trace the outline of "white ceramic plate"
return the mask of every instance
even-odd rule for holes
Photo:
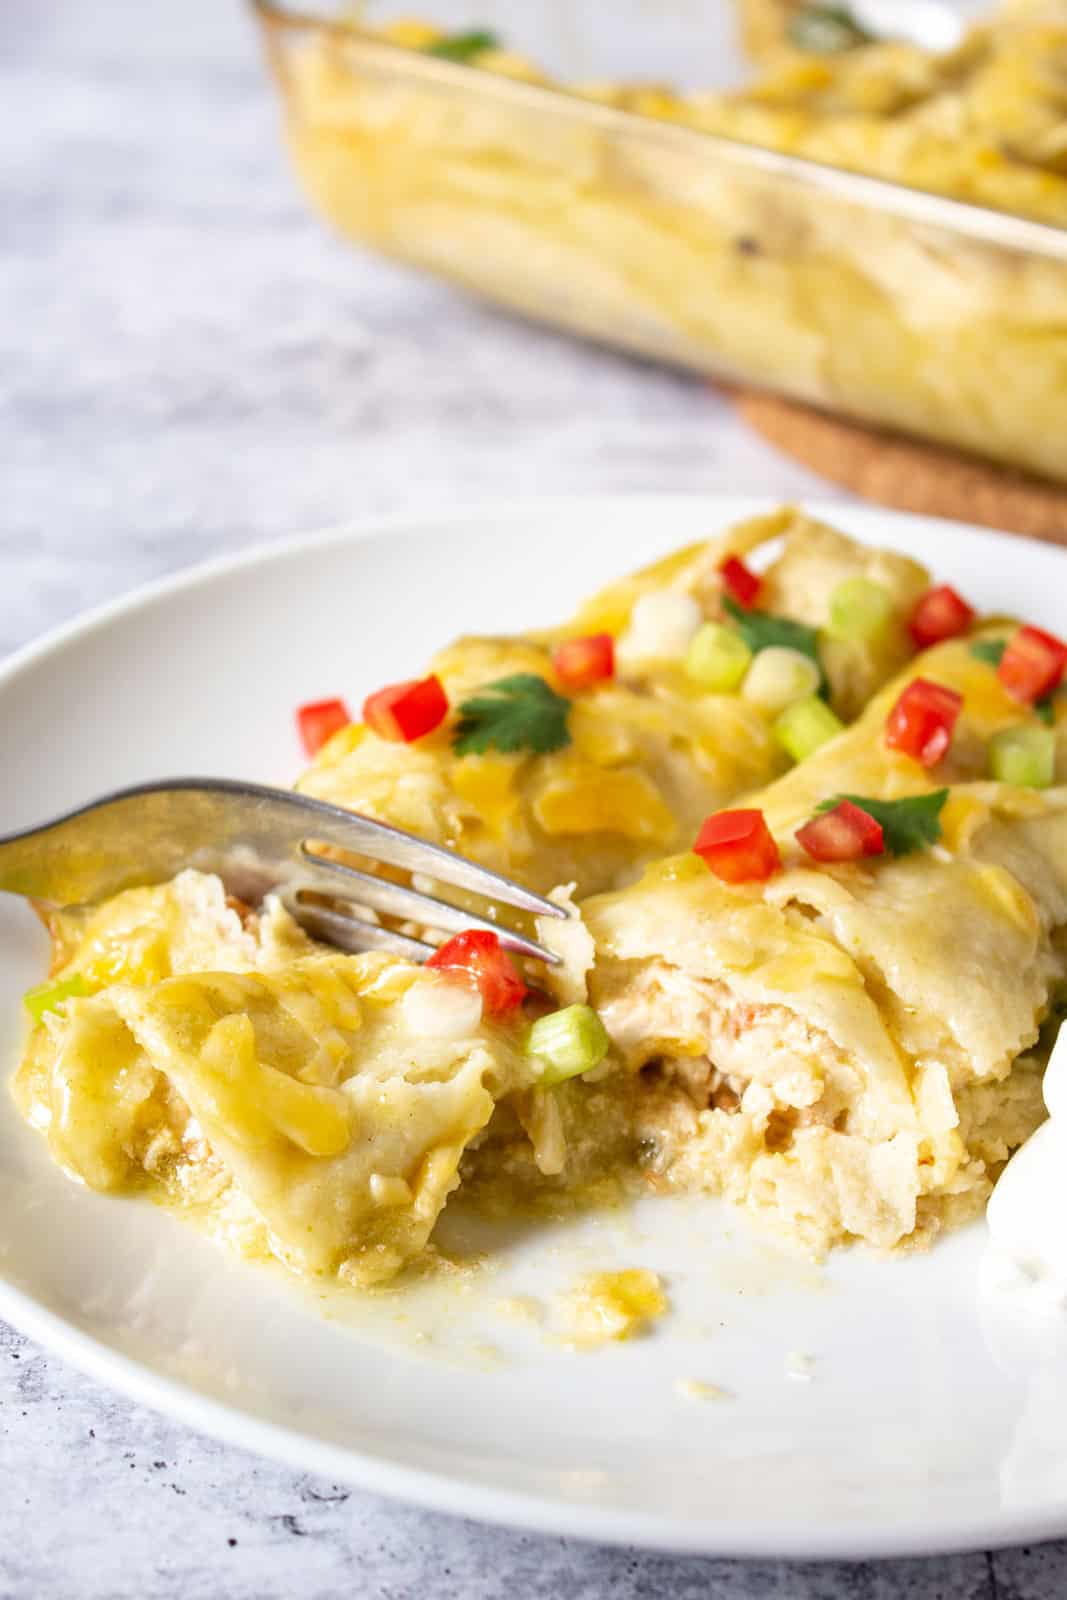
[[[1057,1334],[1014,1326],[996,1294],[979,1295],[985,1228],[960,1233],[925,1256],[888,1261],[842,1253],[822,1272],[788,1261],[717,1202],[647,1202],[631,1214],[498,1236],[493,1269],[453,1284],[358,1303],[290,1288],[275,1271],[233,1263],[187,1227],[150,1206],[91,1194],[62,1178],[4,1096],[0,1111],[0,1314],[98,1378],[201,1429],[308,1470],[466,1515],[606,1540],[720,1554],[829,1557],[925,1552],[1067,1533],[1067,1367]],[[33,822],[122,783],[177,774],[212,773],[287,782],[300,767],[290,714],[297,703],[342,692],[354,706],[369,688],[410,674],[438,644],[465,630],[503,631],[553,619],[606,578],[755,509],[751,502],[636,498],[574,501],[349,529],[216,565],[134,596],[24,652],[0,671],[0,723],[5,751],[0,831]],[[917,554],[979,604],[1067,630],[1067,557],[1046,547],[945,524],[835,506],[826,514],[859,536]],[[500,1302],[531,1294],[543,1304],[591,1265],[645,1265],[665,1273],[676,1313],[656,1336],[593,1354],[568,1351],[545,1326],[503,1315]],[[45,940],[26,906],[0,895],[0,1047],[13,1063],[21,1033],[20,994],[43,974]],[[728,1398],[693,1400],[678,1390],[685,1379],[721,1386]]]

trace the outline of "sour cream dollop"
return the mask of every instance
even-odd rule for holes
[[[987,1217],[994,1246],[1031,1277],[1050,1280],[1067,1288],[1067,1024],[1060,1029],[1043,1081],[1043,1094],[1050,1117],[1010,1159],[988,1203]]]

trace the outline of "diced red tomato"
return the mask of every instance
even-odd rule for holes
[[[843,800],[830,810],[814,817],[797,831],[796,838],[808,855],[818,862],[839,862],[883,854],[885,850],[883,828],[869,813],[848,800]]]
[[[768,828],[762,812],[757,809],[738,809],[715,813],[707,819],[701,828],[693,848],[717,877],[729,883],[762,881],[772,876],[780,867],[780,854],[776,843]]]
[[[725,590],[737,604],[747,609],[754,605],[762,586],[762,580],[740,558],[731,556],[722,563],[719,570]]]
[[[314,757],[335,733],[352,722],[352,718],[343,700],[333,699],[302,705],[296,712],[298,728],[307,757]]]
[[[888,746],[912,757],[926,767],[933,767],[947,751],[963,702],[961,694],[924,678],[917,678],[904,690],[890,712],[886,722],[885,741]]]
[[[501,1015],[519,1006],[527,995],[527,987],[496,934],[487,930],[466,930],[447,940],[426,962],[427,967],[452,973],[475,985],[481,994],[486,1015]]]
[[[912,613],[909,623],[909,628],[915,644],[922,649],[966,633],[976,618],[976,611],[948,584],[930,589],[921,596]]]
[[[1005,689],[1014,699],[1030,704],[1042,700],[1059,686],[1067,669],[1067,644],[1056,637],[1033,626],[1022,626],[1008,643],[998,668],[998,676]]]
[[[614,639],[608,632],[566,640],[555,649],[552,659],[553,669],[560,682],[569,688],[583,688],[600,681],[612,679],[615,673]]]
[[[444,719],[448,710],[448,702],[443,686],[435,674],[422,679],[407,681],[388,686],[369,696],[364,703],[362,715],[364,723],[379,737],[396,742],[413,742],[434,730]]]

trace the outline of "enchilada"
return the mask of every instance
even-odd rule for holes
[[[652,1187],[721,1191],[816,1252],[854,1237],[883,1248],[918,1242],[983,1205],[1003,1161],[1043,1118],[1041,1031],[1067,981],[1067,721],[1060,703],[1034,710],[1008,693],[991,662],[1009,628],[940,645],[877,697],[857,724],[746,803],[764,818],[779,860],[763,881],[724,882],[693,852],[653,865],[633,888],[587,901],[582,912],[594,951],[587,987],[628,1075],[618,1085],[636,1166]],[[961,700],[948,749],[929,766],[886,741],[893,713],[916,682],[933,684]],[[814,860],[796,836],[844,797],[885,825],[879,854]],[[1047,755],[1046,788],[990,778],[990,751],[1018,746],[1020,732]]]

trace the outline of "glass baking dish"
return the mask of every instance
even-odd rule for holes
[[[626,111],[382,42],[337,17],[299,15],[266,0],[255,0],[271,64],[283,94],[289,145],[312,204],[344,234],[529,316],[650,357],[731,381],[766,387],[844,414],[933,440],[1053,479],[1067,482],[1067,230]]]

